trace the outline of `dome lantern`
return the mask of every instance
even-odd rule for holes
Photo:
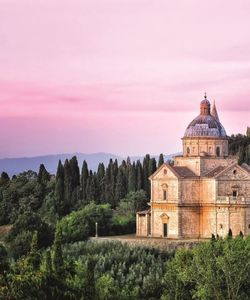
[[[211,106],[209,100],[208,101],[207,96],[205,92],[204,98],[205,99],[201,101],[200,106],[200,114],[203,115],[210,115],[210,110]]]

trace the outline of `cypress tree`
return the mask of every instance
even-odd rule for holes
[[[48,275],[52,274],[53,268],[52,269],[52,264],[51,251],[49,250],[47,250],[45,254],[45,270]]]
[[[150,190],[149,190],[150,188],[149,181],[148,177],[149,179],[149,169],[150,155],[148,154],[144,157],[143,162],[143,188],[146,192],[148,199],[150,195]]]
[[[231,228],[229,228],[228,235],[227,234],[227,239],[232,239],[233,236]]]
[[[128,166],[126,161],[124,160],[123,160],[121,165],[120,168],[122,169],[124,177],[124,187],[127,195],[128,189],[128,184],[129,170],[129,166]],[[118,167],[118,171],[119,173],[119,169]],[[117,175],[118,177],[118,174]]]
[[[137,183],[136,168],[135,163],[132,164],[134,165],[130,165],[128,171],[129,175],[128,176],[128,192],[131,192],[136,191],[137,187]]]
[[[250,145],[248,145],[245,152],[245,163],[249,165],[250,165]]]
[[[111,180],[112,190],[113,198],[115,195],[115,191],[117,179],[118,173],[118,162],[116,158],[112,166]]]
[[[142,166],[140,160],[137,160],[136,167],[137,184],[137,190],[139,190],[143,189],[143,175]]]
[[[59,217],[63,216],[65,214],[64,205],[64,168],[61,162],[61,160],[59,160],[56,176],[55,191],[55,210]]]
[[[89,175],[87,182],[86,191],[86,202],[89,203],[92,201],[97,202],[97,178],[96,174],[92,174],[94,173],[90,170]]]
[[[149,174],[147,175],[151,176],[156,170],[156,162],[155,158],[151,158],[149,161]],[[151,197],[151,188],[150,181],[148,185],[148,189],[147,193],[149,198]],[[148,180],[149,182],[149,179]]]
[[[32,236],[31,247],[30,251],[28,255],[28,262],[32,269],[37,270],[39,268],[40,262],[40,255],[38,251],[38,236],[37,231],[35,231]]]
[[[69,213],[71,209],[72,205],[71,204],[71,200],[73,188],[72,177],[73,179],[72,172],[70,162],[66,158],[64,165],[64,202],[65,206],[64,209],[65,209],[64,213],[65,215]]]
[[[82,194],[81,192],[82,199],[85,204],[86,201],[86,191],[87,181],[89,176],[89,172],[87,162],[84,160],[83,162],[81,176],[81,190]]]
[[[127,158],[127,163],[126,161],[127,166],[130,166],[131,164],[131,160],[129,156]]]
[[[246,137],[247,136],[249,139],[250,137],[250,127],[247,127]]]
[[[110,159],[108,166],[106,170],[105,183],[105,202],[111,204],[111,206],[114,201],[115,189],[115,181],[116,175],[115,177],[116,169],[117,160],[114,164],[112,159]]]
[[[50,179],[50,175],[47,171],[44,165],[45,164],[41,164],[39,168],[38,177],[38,182],[42,185],[46,186],[48,182]]]
[[[238,157],[239,155],[238,163],[240,164],[244,163],[245,159],[245,150],[243,146],[240,146],[239,151]]]
[[[101,203],[105,203],[105,168],[103,163],[99,163],[97,173],[97,183],[99,191],[98,194],[100,204]]]
[[[150,176],[156,171],[157,167],[156,166],[156,162],[155,158],[151,158],[149,162],[149,176]]]
[[[69,161],[71,170],[72,177],[71,182],[71,190],[72,188],[71,195],[71,200],[70,205],[71,203],[70,210],[71,210],[75,207],[77,203],[79,198],[80,182],[80,172],[78,164],[77,157],[75,156]]]
[[[124,198],[127,193],[126,188],[126,177],[124,171],[123,166],[121,165],[118,170],[117,180],[116,184],[115,195],[115,201],[112,203],[112,207],[115,208],[120,200]]]
[[[53,260],[52,262],[54,271],[57,276],[62,276],[64,272],[64,263],[62,251],[62,232],[60,226],[57,224],[56,228],[54,244],[53,245]]]
[[[162,153],[159,155],[158,165],[158,169],[163,163],[164,165],[164,157]]]
[[[39,202],[37,202],[37,208],[38,208],[43,205],[42,204],[44,200],[46,193],[46,189],[47,185],[50,180],[50,175],[47,171],[44,165],[42,163],[39,168],[39,170],[37,180],[40,185]]]
[[[1,242],[0,244],[0,273],[1,275],[5,273],[4,272],[9,270],[9,268],[8,253],[5,247]]]
[[[78,164],[77,157],[75,156],[73,156],[70,161],[70,164],[72,176],[72,185],[73,189],[74,189],[80,186],[80,172]]]

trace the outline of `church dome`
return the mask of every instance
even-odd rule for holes
[[[217,137],[215,138],[222,137],[227,137],[226,132],[222,124],[220,123],[215,105],[214,106],[212,111],[212,115],[210,112],[210,103],[205,94],[204,100],[201,101],[200,108],[200,115],[195,118],[188,126],[185,132],[184,137]]]

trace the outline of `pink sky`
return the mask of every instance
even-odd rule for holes
[[[198,114],[200,102],[205,91],[212,102],[215,98],[221,120],[228,134],[244,132],[250,123],[250,40],[249,36],[250,20],[250,2],[243,0],[235,1],[215,0],[211,1],[121,0],[0,0],[0,134],[1,140],[0,157],[30,156],[54,153],[77,152],[109,152],[123,155],[152,154],[177,152],[181,150],[181,138],[189,122]]]

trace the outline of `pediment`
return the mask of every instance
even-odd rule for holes
[[[176,179],[180,177],[176,171],[168,164],[165,163],[155,171],[155,172],[148,178],[152,180],[157,179]]]
[[[163,223],[168,223],[169,221],[169,216],[165,213],[164,213],[160,215],[160,217]]]
[[[250,173],[239,165],[237,164],[233,164],[225,169],[221,172],[216,175],[215,178],[222,180],[224,179],[237,180],[250,180]]]

